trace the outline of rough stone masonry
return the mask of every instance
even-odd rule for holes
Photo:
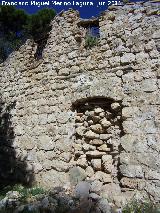
[[[45,187],[52,187],[61,186],[65,188],[72,188],[80,181],[85,180],[91,182],[91,191],[117,202],[121,202],[136,195],[140,198],[146,197],[156,201],[160,201],[160,71],[159,67],[160,61],[159,53],[160,47],[160,18],[157,14],[158,8],[156,3],[142,3],[128,4],[121,6],[112,6],[97,19],[89,20],[81,20],[77,11],[69,10],[56,16],[52,23],[52,28],[41,59],[35,60],[37,45],[32,40],[28,40],[19,50],[10,55],[8,59],[0,65],[0,76],[1,100],[3,104],[2,113],[9,109],[10,125],[13,134],[9,135],[6,143],[0,142],[1,150],[8,150],[8,159],[2,158],[3,153],[0,152],[1,164],[7,165],[8,160],[14,149],[14,158],[17,166],[16,177],[26,178],[30,182],[29,174],[33,173],[35,182]],[[84,44],[87,27],[95,24],[99,27],[100,36],[98,45],[88,49]],[[3,177],[13,179],[14,171],[11,171]],[[21,173],[21,169],[25,166],[25,173]]]

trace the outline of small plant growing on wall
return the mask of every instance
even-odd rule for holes
[[[99,40],[98,39],[98,38],[91,35],[87,35],[85,41],[85,46],[89,48],[93,47],[94,46],[98,45]]]
[[[91,48],[98,45],[99,41],[99,28],[95,27],[90,27],[92,28],[88,28],[87,31],[85,39],[85,44],[86,48]]]
[[[129,0],[123,0],[123,4],[125,4],[129,3]]]

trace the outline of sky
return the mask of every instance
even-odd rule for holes
[[[80,17],[83,18],[91,18],[92,16],[97,17],[103,11],[107,9],[109,5],[114,4],[120,4],[121,0],[79,0],[40,0],[0,0],[1,5],[3,1],[6,3],[4,4],[8,4],[11,2],[17,2],[18,6],[15,7],[23,9],[27,12],[31,14],[32,14],[43,8],[47,8],[46,7],[55,9],[57,13],[58,13],[63,10],[67,10],[70,8],[72,8],[78,10],[80,13]],[[19,4],[23,3],[21,2],[28,2],[29,5],[27,6],[20,6]],[[37,6],[42,4],[45,2],[49,2],[49,6]],[[65,2],[66,2],[70,4],[69,6],[65,6],[64,3]],[[132,2],[136,2],[140,0],[131,0]],[[87,4],[87,1],[89,5],[88,6],[84,5]],[[61,3],[63,5],[55,5]],[[80,5],[75,5],[76,3]],[[81,4],[82,2],[82,6]]]

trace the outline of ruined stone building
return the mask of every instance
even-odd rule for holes
[[[5,127],[3,132],[7,138],[1,140],[0,162],[1,177],[12,180],[22,178],[29,182],[33,181],[45,187],[52,187],[61,186],[65,188],[71,188],[80,181],[85,180],[90,182],[92,191],[116,201],[120,202],[133,196],[148,197],[153,200],[160,200],[160,76],[159,61],[160,41],[160,19],[158,15],[158,8],[156,3],[139,3],[120,6],[112,6],[97,19],[87,20],[81,20],[77,11],[69,10],[56,16],[52,22],[52,29],[40,59],[35,58],[37,44],[29,40],[17,51],[11,54],[7,60],[0,65],[0,82],[2,107],[1,112],[4,116]],[[100,32],[97,44],[90,48],[85,45],[85,39],[88,28],[95,28]],[[5,159],[1,157],[7,152]]]

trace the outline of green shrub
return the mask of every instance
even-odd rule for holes
[[[38,210],[31,210],[25,209],[20,213],[40,213],[40,211]]]
[[[124,5],[125,4],[129,3],[129,0],[123,0]]]
[[[11,191],[15,191],[19,192],[21,196],[20,195],[19,201],[21,201],[21,204],[28,204],[30,201],[30,197],[32,201],[40,198],[41,199],[46,192],[45,190],[39,187],[36,187],[28,188],[21,185],[15,185],[13,186],[8,186],[4,188],[4,189],[0,191],[0,200],[4,198],[6,196],[7,192]],[[15,209],[14,210],[14,206],[9,207],[9,206],[6,208],[2,208],[0,209],[0,213],[13,213]],[[28,210],[28,209],[27,205],[22,212],[23,213],[40,213],[39,209],[33,210]],[[35,197],[38,195],[42,195],[42,197]]]
[[[85,46],[89,48],[93,47],[94,46],[98,45],[99,39],[96,37],[91,35],[87,35],[85,39]]]
[[[42,39],[47,36],[48,32],[51,30],[51,26],[50,24],[51,20],[55,17],[56,13],[55,10],[47,8],[46,8],[39,10],[36,14],[30,15],[28,18],[27,26],[26,27],[28,34],[32,36],[32,37],[35,41],[38,40]]]
[[[45,194],[46,191],[43,189],[39,187],[36,187],[28,188],[21,185],[13,185],[15,186],[10,186],[4,187],[6,188],[2,190],[0,194],[0,200],[4,198],[5,197],[7,192],[10,191],[16,191],[20,193],[21,195],[20,200],[25,202],[27,199],[35,196]]]
[[[125,206],[122,211],[124,213],[160,213],[160,206],[154,204],[150,201],[143,201],[133,200]]]
[[[45,193],[45,190],[39,187],[28,188],[20,186],[19,186],[16,188],[14,189],[19,192],[21,195],[21,200],[24,201],[28,198],[34,197],[35,196],[40,195]]]
[[[16,50],[18,50],[21,45],[25,43],[25,41],[29,38],[33,38],[35,42],[39,43],[42,39],[46,39],[48,36],[48,34],[51,29],[50,23],[53,18],[54,18],[56,14],[55,10],[48,8],[44,8],[40,10],[34,14],[29,15],[23,10],[16,8],[12,6],[8,6],[0,5],[0,63],[4,61],[9,55],[11,53]]]

